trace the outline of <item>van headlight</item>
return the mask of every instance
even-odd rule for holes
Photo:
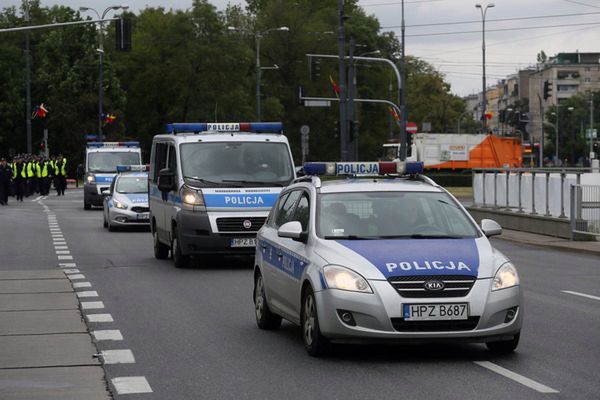
[[[95,175],[91,174],[90,174],[86,176],[86,181],[89,185],[90,184],[95,182]]]
[[[328,265],[323,268],[323,273],[328,287],[343,290],[367,293],[374,293],[366,280],[359,274],[347,268],[335,265]]]
[[[180,191],[180,196],[183,203],[192,206],[204,206],[204,202],[202,194],[197,191],[186,186],[183,186]]]
[[[519,285],[519,278],[516,267],[510,262],[506,262],[497,271],[493,280],[492,291],[508,288]]]

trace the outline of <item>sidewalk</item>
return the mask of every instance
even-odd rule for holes
[[[512,230],[504,229],[501,235],[494,237],[500,240],[504,240],[526,244],[546,247],[564,251],[571,251],[596,255],[600,255],[600,242],[596,241],[573,241],[556,237],[536,234]]]
[[[110,399],[101,364],[94,356],[96,350],[79,309],[79,303],[70,281],[62,270],[21,270],[19,271],[0,271],[0,399],[5,400],[32,400],[67,399],[106,400]]]

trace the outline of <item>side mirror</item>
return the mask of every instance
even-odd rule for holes
[[[297,178],[305,176],[305,175],[304,171],[303,166],[298,166],[300,167],[295,167],[295,171],[296,175]]]
[[[488,237],[494,236],[502,234],[502,228],[496,221],[489,219],[482,219],[481,222],[481,228],[484,234]]]
[[[102,195],[110,195],[111,193],[110,188],[108,187],[103,187],[105,188],[101,188],[101,191]]]
[[[305,241],[306,237],[302,229],[301,223],[298,221],[291,221],[284,224],[279,228],[277,233],[279,237],[288,238],[299,241]]]
[[[167,192],[172,190],[174,185],[174,174],[169,168],[165,168],[159,171],[158,182],[158,187],[161,192]]]

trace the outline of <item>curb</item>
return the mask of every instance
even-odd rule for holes
[[[495,238],[506,241],[508,241],[523,244],[540,247],[544,247],[551,248],[557,250],[580,253],[584,253],[586,254],[600,256],[600,250],[594,250],[582,248],[577,248],[566,246],[557,245],[551,244],[545,244],[537,242],[530,241],[526,241],[507,237],[503,237],[501,235]]]

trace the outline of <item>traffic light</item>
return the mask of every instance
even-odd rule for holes
[[[550,83],[547,79],[545,82],[544,80],[543,91],[543,96],[544,100],[546,100],[551,96],[552,88],[552,83]]]
[[[115,27],[116,50],[123,51],[130,51],[132,47],[131,40],[131,19],[127,18],[121,18],[116,20]]]
[[[320,77],[321,65],[321,59],[314,57],[310,57],[309,60],[309,76],[311,81],[313,81],[317,78]]]

